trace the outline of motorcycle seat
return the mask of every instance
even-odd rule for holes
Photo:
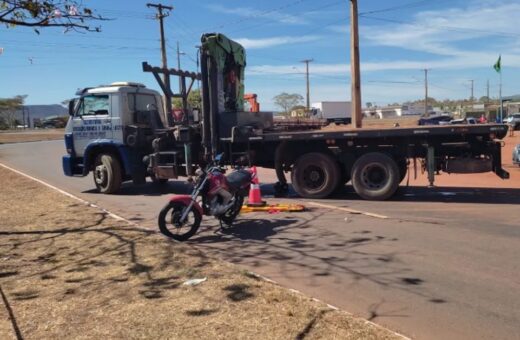
[[[248,185],[251,181],[251,174],[249,171],[241,169],[241,170],[234,171],[232,172],[228,175],[226,177],[230,189],[237,190]]]

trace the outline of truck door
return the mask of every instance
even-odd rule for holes
[[[80,157],[83,156],[86,146],[93,141],[103,139],[112,139],[112,131],[111,112],[110,95],[106,94],[87,94],[81,98],[76,112],[72,120],[74,146],[76,155]]]

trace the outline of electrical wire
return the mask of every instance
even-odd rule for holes
[[[520,35],[515,33],[509,32],[504,32],[484,30],[472,29],[467,28],[450,26],[440,25],[433,25],[423,24],[416,22],[405,21],[393,19],[390,19],[378,17],[366,15],[360,15],[361,18],[363,18],[380,21],[394,23],[423,27],[428,28],[436,28],[444,30],[465,33],[477,33],[491,35],[500,36],[515,37],[519,37]]]
[[[418,7],[422,6],[427,4],[430,5],[434,2],[430,0],[422,0],[401,5],[395,6],[379,9],[363,12],[361,12],[357,15],[364,15],[394,11],[398,10],[407,9]],[[446,0],[436,0],[434,3],[436,4],[444,2],[446,2]]]

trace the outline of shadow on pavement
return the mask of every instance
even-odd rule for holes
[[[399,239],[388,234],[376,233],[365,229],[366,220],[359,218],[359,225],[349,224],[348,231],[343,230],[338,233],[333,226],[339,224],[338,217],[323,211],[316,210],[292,215],[284,214],[267,215],[257,214],[247,215],[247,219],[241,216],[232,227],[217,231],[215,226],[204,228],[188,242],[203,252],[217,255],[228,261],[258,270],[276,279],[283,278],[283,282],[305,282],[305,286],[320,286],[329,287],[330,283],[339,284],[346,289],[358,285],[372,284],[385,289],[395,289],[416,295],[428,302],[437,304],[446,301],[434,292],[433,284],[420,277],[401,260],[401,256],[405,254],[400,250]],[[374,312],[374,317],[380,314]]]
[[[429,188],[425,187],[401,186],[395,195],[389,201],[414,202],[469,203],[498,204],[520,204],[520,188],[480,188],[458,187],[439,187]],[[336,200],[340,199],[344,200],[363,201],[355,192],[351,185],[347,185],[333,195],[330,199]],[[262,194],[268,197],[274,196],[274,188],[272,184],[265,184],[261,186]],[[299,198],[298,194],[290,187],[289,193],[285,198]]]
[[[159,196],[169,194],[191,194],[192,188],[193,190],[193,185],[182,180],[177,180],[175,181],[171,181],[162,184],[158,183],[152,183],[148,182],[142,185],[135,185],[130,182],[124,182],[120,189],[115,195],[126,196]],[[97,193],[97,189],[90,189],[92,190],[83,191],[83,193]]]

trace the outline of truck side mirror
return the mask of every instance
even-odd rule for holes
[[[69,116],[73,116],[74,114],[74,110],[76,101],[77,100],[73,99],[69,101],[68,106],[68,110]]]

